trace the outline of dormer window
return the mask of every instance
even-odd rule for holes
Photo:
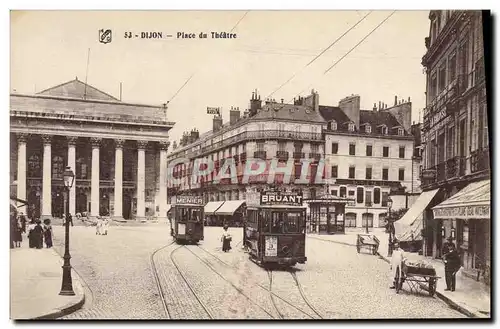
[[[365,132],[367,133],[371,133],[372,132],[372,128],[371,125],[366,125],[365,128]]]
[[[404,136],[404,129],[402,128],[398,128],[398,135],[400,136]]]
[[[349,122],[348,129],[350,132],[354,132],[355,128],[355,127],[354,123],[350,123]]]
[[[383,135],[387,135],[388,134],[388,130],[387,126],[383,125],[381,128],[381,132]]]
[[[336,129],[337,131],[337,125],[336,121],[332,120],[331,122],[330,120],[330,129],[335,131]]]

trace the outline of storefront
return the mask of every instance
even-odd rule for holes
[[[231,227],[242,227],[244,218],[246,204],[246,200],[229,200],[224,202],[214,213],[217,219],[222,220],[223,223],[228,225]]]
[[[205,225],[210,226],[221,226],[222,224],[222,219],[216,217],[215,213],[224,203],[224,201],[211,201],[206,204],[204,208],[205,221]]]
[[[304,200],[308,204],[310,210],[308,218],[308,232],[315,232],[321,234],[341,234],[345,233],[345,206],[350,200],[346,198],[329,195],[325,195],[324,197],[317,199]]]
[[[436,196],[440,189],[435,189],[423,192],[422,192],[406,213],[404,214],[402,218],[394,222],[395,237],[399,241],[402,248],[412,252],[418,251],[419,253],[423,247],[423,237],[422,233],[424,225],[424,213],[426,209]]]
[[[465,271],[474,272],[489,271],[490,265],[490,252],[491,248],[490,237],[490,195],[491,191],[490,186],[490,180],[488,179],[471,183],[455,194],[432,209],[434,218],[444,222],[443,236],[451,236],[456,243],[462,257],[462,264]]]

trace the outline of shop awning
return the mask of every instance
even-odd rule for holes
[[[490,219],[490,196],[491,192],[490,183],[490,179],[471,183],[454,195],[433,208],[434,216],[435,219]]]
[[[245,200],[229,200],[224,202],[222,206],[217,210],[215,211],[215,215],[232,215],[247,201]]]
[[[421,193],[417,199],[407,212],[403,216],[403,217],[394,223],[395,232],[396,238],[400,241],[407,241],[412,240],[412,233],[414,241],[419,239],[415,238],[420,234],[420,231],[422,227],[423,213],[427,207],[439,190],[438,188],[434,190],[426,191]]]
[[[225,201],[211,201],[213,202],[209,202],[205,205],[204,210],[205,215],[214,215],[216,210],[217,210],[221,207],[224,202]]]
[[[29,205],[27,204],[29,203],[25,200],[23,200],[13,196],[10,196],[10,201],[12,205],[18,208]]]

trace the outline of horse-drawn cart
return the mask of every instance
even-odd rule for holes
[[[436,271],[432,266],[423,262],[411,261],[406,259],[401,263],[401,267],[396,270],[394,281],[396,293],[400,291],[404,282],[408,284],[410,291],[427,290],[431,297],[435,294],[437,282],[440,277],[436,276]]]
[[[378,238],[376,236],[367,234],[357,234],[357,241],[356,245],[357,249],[357,252],[360,253],[362,247],[363,248],[368,249],[374,255],[377,253],[380,242]]]

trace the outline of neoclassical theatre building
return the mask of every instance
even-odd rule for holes
[[[10,95],[11,144],[10,149],[10,181],[17,198],[29,201],[29,216],[44,218],[61,217],[64,212],[64,192],[63,173],[67,165],[75,172],[75,181],[69,195],[70,214],[86,212],[91,216],[108,215],[117,219],[143,219],[155,217],[161,218],[166,217],[166,205],[167,197],[166,182],[168,139],[168,132],[175,124],[167,121],[165,107],[126,103],[77,79],[31,95],[14,93]]]

